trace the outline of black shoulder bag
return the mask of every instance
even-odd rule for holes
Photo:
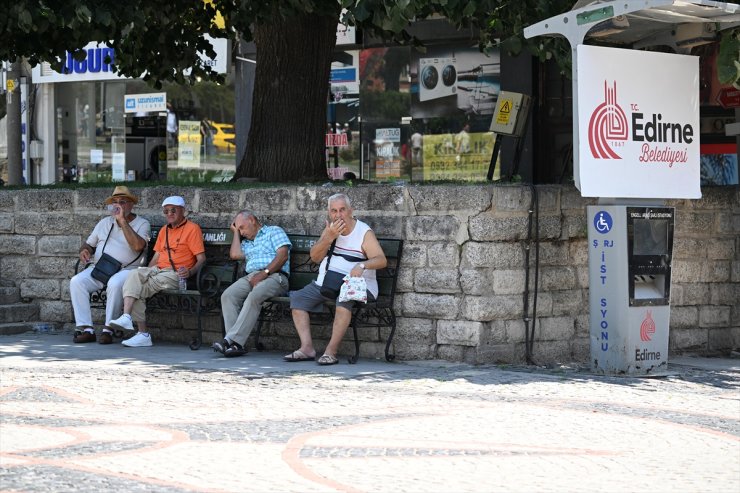
[[[91,273],[91,276],[105,285],[111,277],[122,269],[122,263],[110,255],[105,253],[104,250],[107,245],[108,240],[112,232],[114,225],[112,225],[104,244],[103,248],[101,252],[101,256],[96,263]],[[139,259],[144,250],[144,248],[134,260],[124,267],[128,267]]]
[[[326,268],[322,284],[320,290],[321,293],[324,297],[335,300],[338,298],[342,283],[345,275],[341,273],[329,270],[330,261],[333,254],[336,243],[336,238],[332,243],[328,252],[327,257]]]

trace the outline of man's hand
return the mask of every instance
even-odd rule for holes
[[[263,270],[258,272],[251,276],[249,280],[250,284],[253,288],[260,282],[264,280],[269,277],[267,273],[266,274]]]
[[[89,250],[87,248],[83,248],[80,252],[79,257],[80,259],[83,264],[87,264],[89,263],[91,258],[91,254]]]
[[[343,219],[339,219],[330,223],[327,219],[325,231],[328,237],[329,237],[333,240],[345,232],[346,228],[346,224]]]
[[[353,277],[362,277],[363,273],[365,269],[364,269],[358,264],[354,266],[350,272],[350,276]]]

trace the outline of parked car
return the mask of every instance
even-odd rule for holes
[[[218,152],[225,152],[230,153],[235,152],[235,130],[233,124],[210,122],[210,124],[213,130],[213,145],[217,148]]]

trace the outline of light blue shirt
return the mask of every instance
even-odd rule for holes
[[[246,259],[245,269],[247,273],[265,269],[272,262],[276,255],[277,250],[281,247],[286,246],[290,249],[292,245],[287,235],[282,228],[275,226],[269,226],[263,225],[256,235],[254,240],[244,239],[241,243],[241,247]],[[286,274],[289,274],[289,257],[290,253],[288,253],[288,258],[280,270]]]

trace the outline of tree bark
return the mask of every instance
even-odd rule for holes
[[[256,26],[253,32],[257,55],[251,124],[244,157],[238,165],[234,179],[243,177],[256,178],[262,181],[294,181],[326,178],[324,142],[331,56],[336,40],[336,31],[339,15],[334,16],[304,15],[282,19],[277,16],[267,24]]]

